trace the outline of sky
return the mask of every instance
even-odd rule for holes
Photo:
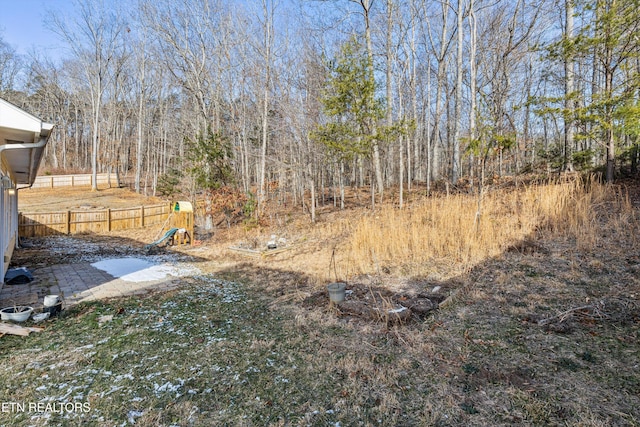
[[[17,54],[26,55],[34,51],[48,50],[51,56],[56,56],[55,51],[61,49],[61,44],[57,35],[50,30],[51,25],[46,23],[47,18],[52,11],[61,11],[68,14],[73,10],[73,0],[0,0],[0,35],[3,40],[16,50]]]
[[[76,0],[0,0],[0,38],[10,45],[19,55],[28,55],[34,52],[42,53],[44,51],[48,57],[55,59],[64,56],[66,47],[57,34],[50,30],[53,26],[50,17],[54,14],[64,14],[61,16],[71,16],[75,13],[76,5]],[[290,0],[283,0],[278,2],[280,11],[286,10]],[[253,2],[257,4],[258,0],[239,0],[248,4]],[[128,0],[106,0],[106,4],[117,1],[123,2]]]

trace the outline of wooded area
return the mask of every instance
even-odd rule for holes
[[[394,186],[402,204],[402,190],[420,184],[429,192],[435,182],[478,187],[487,176],[527,172],[601,168],[608,182],[622,173],[637,173],[640,81],[640,0],[351,0],[299,1],[145,0],[126,2],[78,0],[72,17],[53,13],[46,24],[67,48],[64,58],[51,58],[46,51],[22,57],[0,37],[0,96],[57,126],[47,148],[43,169],[53,172],[109,172],[132,178],[136,191],[167,194],[179,192],[192,199],[203,190],[231,186],[255,199],[258,216],[270,189],[277,187],[295,204],[307,208],[314,219],[314,201],[331,189],[343,206],[345,186],[371,186],[372,200],[383,200],[384,190]]]

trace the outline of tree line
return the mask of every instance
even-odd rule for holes
[[[393,188],[401,206],[403,190],[422,184],[428,193],[438,182],[453,186],[481,186],[485,177],[536,170],[559,171],[600,168],[608,182],[623,173],[637,173],[640,77],[640,0],[262,0],[254,2],[213,0],[140,0],[134,1],[76,0],[72,14],[50,11],[46,26],[66,50],[54,59],[44,50],[21,56],[0,36],[0,96],[57,126],[45,153],[44,165],[51,170],[113,172],[128,178],[137,192],[170,194],[176,192],[194,196],[207,189],[233,188],[254,203],[257,216],[275,187],[292,203],[305,207],[314,219],[316,204],[329,192],[344,207],[344,187],[370,185],[373,204],[384,199],[386,190]]]

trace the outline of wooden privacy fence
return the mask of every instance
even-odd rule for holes
[[[93,178],[92,174],[77,174],[75,175],[55,175],[37,176],[31,188],[47,188],[70,187],[79,187],[92,186],[93,182]],[[114,186],[118,186],[118,176],[114,173],[101,173],[96,176],[96,186],[105,186],[109,185]]]
[[[103,233],[115,230],[122,230],[142,227],[157,224],[163,224],[171,211],[171,205],[166,203],[154,205],[130,208],[69,210],[65,211],[42,213],[19,213],[19,236],[24,237],[40,237],[58,234],[98,233]]]

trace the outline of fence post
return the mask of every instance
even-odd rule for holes
[[[111,232],[111,210],[109,207],[107,210],[107,231]]]
[[[145,224],[144,217],[144,206],[141,206],[140,209],[140,219],[141,217],[140,226],[143,227],[144,227],[144,222]]]
[[[71,232],[71,212],[68,210],[66,213],[66,233],[68,236]]]

